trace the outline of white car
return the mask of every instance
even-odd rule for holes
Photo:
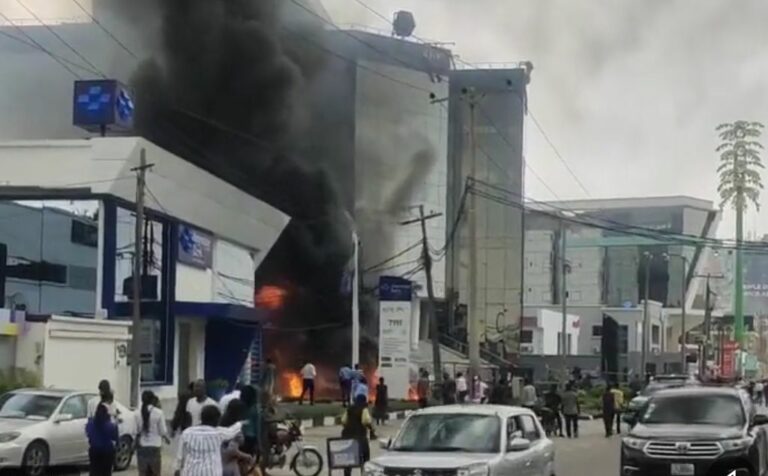
[[[0,395],[0,468],[21,468],[26,476],[42,476],[49,466],[75,466],[88,464],[88,442],[85,430],[88,401],[97,395],[93,393],[51,389],[20,389]],[[116,454],[115,469],[121,471],[129,468],[133,454],[133,437],[136,433],[134,414],[124,406],[116,402],[120,439]]]
[[[411,476],[415,474],[434,476],[449,474],[463,476],[555,476],[555,451],[553,442],[547,438],[534,412],[526,408],[497,405],[449,405],[433,407],[415,412],[405,422],[395,438],[381,443],[387,452],[364,465],[364,476]]]

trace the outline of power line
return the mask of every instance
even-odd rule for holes
[[[0,35],[4,36],[10,39],[34,49],[45,53],[71,66],[82,70],[90,73],[94,73],[91,70],[83,66],[64,57],[45,50],[40,48],[32,42],[28,41],[13,35],[5,31],[0,30]]]
[[[103,25],[100,21],[79,2],[79,0],[72,0],[97,26],[115,42],[125,51],[134,58],[138,60],[138,56],[132,51],[122,42]]]
[[[33,44],[40,50],[44,52],[64,68],[77,79],[81,79],[83,78],[73,70],[64,62],[56,55],[51,52],[44,47],[15,23],[7,16],[2,12],[0,12],[0,17],[2,17],[7,23],[13,27]]]
[[[36,13],[20,0],[16,0],[16,2],[38,21],[41,25],[63,44],[87,65],[92,69],[91,73],[100,75],[104,78],[107,78],[97,67],[53,29],[50,25],[46,24]]]
[[[417,242],[411,245],[392,256],[376,264],[366,268],[361,272],[365,273],[370,272],[375,270],[391,262],[404,255],[410,251],[416,248],[421,244],[418,240]]]
[[[586,195],[591,198],[592,196],[583,183],[572,169],[567,162],[541,125],[531,110],[529,108],[528,113],[536,127],[542,135],[552,150],[574,180]]]
[[[659,235],[658,230],[648,229],[644,232],[635,227],[619,228],[573,217],[566,216],[541,210],[535,210],[534,212],[554,219],[580,225],[631,236],[636,236],[663,241],[672,241],[679,245],[686,245],[694,247],[708,247],[724,249],[740,249],[758,253],[768,253],[768,245],[761,243],[755,243],[748,245],[741,244],[729,245],[726,241],[696,237],[692,238],[683,238],[666,235]],[[474,193],[483,198],[502,204],[529,211],[525,204],[483,191],[472,186],[470,193]]]

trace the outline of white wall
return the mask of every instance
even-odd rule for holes
[[[140,150],[145,148],[147,161],[155,165],[147,176],[147,186],[153,192],[146,202],[149,208],[172,215],[186,222],[217,234],[232,241],[259,250],[258,259],[262,259],[273,245],[289,221],[289,217],[282,212],[144,139],[132,137],[109,137],[84,140],[31,141],[17,141],[0,143],[0,169],[4,170],[3,179],[5,186],[34,186],[72,188],[77,187],[90,187],[93,192],[117,196],[131,202],[135,199],[135,173],[130,170],[139,164]]]
[[[213,301],[250,306],[254,306],[254,278],[256,267],[255,254],[246,248],[218,238],[214,244],[214,252]]]
[[[176,297],[177,301],[197,302],[213,302],[213,288],[212,284],[213,280],[213,273],[211,269],[202,269],[176,262]]]
[[[541,347],[537,349],[538,353],[546,355],[558,355],[558,336],[562,329],[562,313],[552,311],[545,309],[541,309],[537,317],[539,330],[541,337]],[[578,353],[578,347],[580,327],[574,324],[579,323],[579,316],[568,313],[566,325],[567,327],[566,332],[570,340],[570,355]],[[533,341],[536,342],[535,336]]]
[[[109,380],[115,390],[116,398],[126,405],[129,399],[129,368],[127,364],[127,355],[120,356],[117,351],[119,345],[126,346],[130,338],[130,323],[122,322],[52,316],[49,321],[42,323],[28,323],[26,334],[20,335],[17,346],[17,364],[39,375],[42,386],[75,390],[96,391],[96,386],[101,379]]]

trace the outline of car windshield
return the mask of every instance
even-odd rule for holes
[[[500,417],[492,415],[454,414],[429,414],[412,416],[405,424],[391,448],[395,451],[435,452],[448,451],[480,453],[495,453],[499,451],[500,445]]]
[[[0,418],[47,419],[51,416],[61,401],[61,397],[26,393],[6,393],[0,397]]]
[[[684,424],[688,425],[703,424],[730,426],[740,426],[744,424],[745,418],[740,400],[735,396],[721,395],[715,395],[695,397],[688,395],[680,395],[678,396],[666,396],[652,399],[642,416],[640,422],[647,424]]]

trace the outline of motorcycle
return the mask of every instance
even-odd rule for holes
[[[313,446],[303,444],[303,433],[300,422],[294,421],[280,421],[272,423],[269,433],[269,451],[265,458],[264,465],[265,469],[278,468],[284,468],[288,460],[288,452],[294,445],[298,451],[290,458],[289,468],[298,476],[318,476],[323,468],[323,459],[318,449]]]

